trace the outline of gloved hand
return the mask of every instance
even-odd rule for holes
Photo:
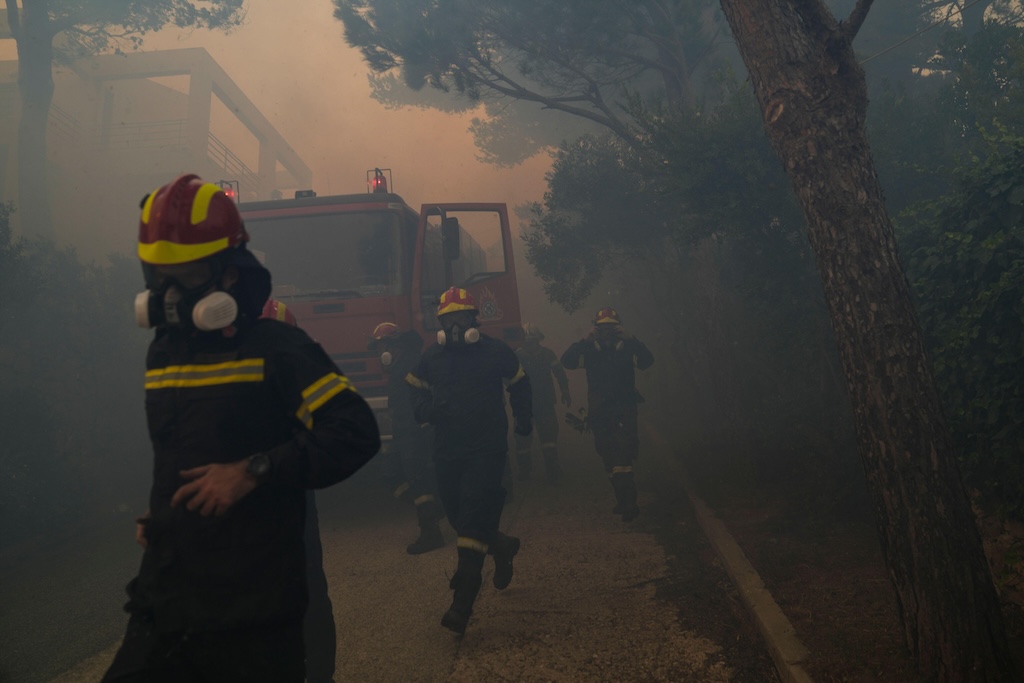
[[[529,436],[532,432],[532,420],[529,418],[515,418],[514,423],[514,433],[521,436]]]
[[[561,401],[567,408],[571,407],[572,403],[571,395],[570,395],[568,391],[562,393]]]

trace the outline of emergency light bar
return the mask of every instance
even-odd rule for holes
[[[367,178],[368,192],[375,193],[387,193],[391,184],[391,169],[384,169],[377,168],[367,171]]]
[[[294,198],[296,199],[316,197],[317,196],[315,191],[311,189],[305,190],[299,190],[295,191]]]

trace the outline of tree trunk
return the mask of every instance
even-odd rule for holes
[[[20,221],[24,233],[46,238],[54,237],[49,198],[48,158],[46,140],[49,113],[54,87],[52,76],[53,51],[52,46],[53,34],[49,19],[48,0],[25,0],[17,24],[10,22],[17,44],[21,111],[17,140],[18,189]],[[18,13],[9,11],[8,15],[17,17]]]
[[[922,672],[937,681],[1009,681],[1014,679],[1000,608],[971,508],[959,475],[948,430],[922,343],[921,335],[873,163],[864,126],[867,105],[866,82],[848,37],[820,0],[721,0],[760,104],[769,138],[788,172],[804,212],[821,276],[851,400],[862,460],[872,494],[885,560],[898,597],[905,639]]]

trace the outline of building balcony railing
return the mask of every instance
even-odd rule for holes
[[[92,137],[92,145],[95,150],[105,152],[139,150],[180,149],[186,144],[186,119],[135,123],[124,123],[112,126],[98,127]]]
[[[48,118],[48,127],[50,132],[63,144],[74,145],[78,143],[81,132],[81,127],[77,119],[65,110],[55,104],[51,104],[49,109]]]
[[[259,177],[217,137],[210,133],[208,137],[207,157],[225,172],[227,180],[235,180],[239,182],[240,199],[254,200],[261,196],[261,183]]]
[[[177,153],[187,147],[187,120],[181,119],[121,124],[84,130],[76,118],[58,106],[52,104],[48,119],[48,131],[52,143],[50,152],[55,158],[81,153],[83,145],[89,153],[136,156],[145,153]],[[232,149],[211,132],[207,134],[206,159],[221,171],[221,177],[212,180],[229,180],[238,181],[242,199],[251,201],[263,196],[261,179]]]

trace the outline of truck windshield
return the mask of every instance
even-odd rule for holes
[[[397,295],[402,293],[405,286],[401,265],[402,259],[399,230],[399,215],[389,212],[348,212],[342,213],[279,217],[262,219],[246,217],[245,224],[252,238],[250,246],[271,272],[273,280],[273,296],[278,299],[314,300]]]

